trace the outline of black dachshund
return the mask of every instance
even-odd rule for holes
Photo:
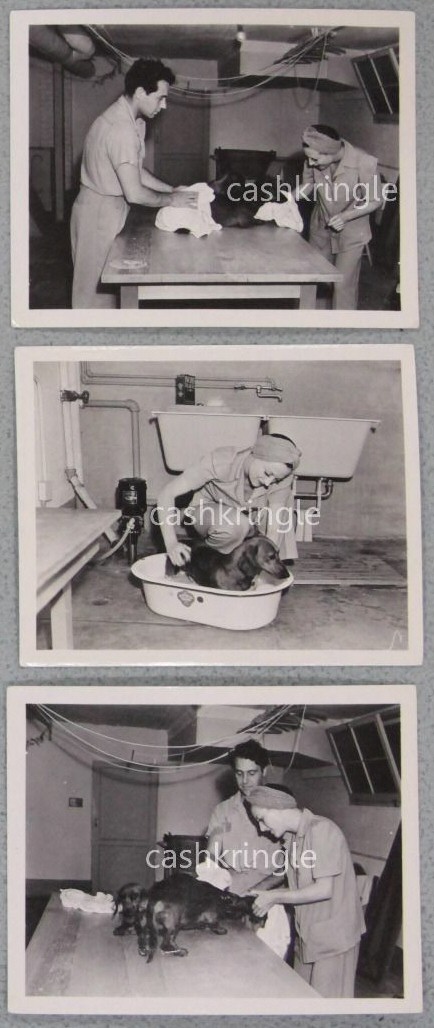
[[[148,963],[152,960],[159,944],[163,953],[186,957],[188,950],[177,943],[177,935],[180,930],[195,929],[208,929],[215,934],[222,935],[227,933],[227,928],[221,924],[221,920],[234,921],[247,917],[253,923],[259,925],[264,924],[264,918],[257,918],[252,912],[255,896],[240,897],[227,891],[223,891],[208,883],[186,874],[176,873],[168,878],[154,884],[150,890],[142,889],[135,905],[135,929],[137,934],[139,954],[146,958]],[[116,928],[114,934],[126,934]]]

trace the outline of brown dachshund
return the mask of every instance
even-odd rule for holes
[[[262,571],[279,580],[289,577],[289,572],[279,557],[278,550],[274,543],[260,533],[247,538],[229,554],[223,554],[203,543],[193,544],[189,561],[180,568],[175,568],[167,557],[165,574],[171,576],[183,571],[198,585],[219,589],[238,591],[245,591],[249,589],[257,575]]]
[[[120,923],[114,930],[113,934],[121,936],[127,934],[132,934],[135,930],[135,923],[138,903],[142,890],[142,886],[137,883],[128,883],[120,888],[115,900],[114,917],[120,909],[121,915],[121,919]]]
[[[177,943],[177,934],[182,929],[208,929],[215,934],[222,935],[227,933],[227,928],[220,924],[222,920],[239,920],[247,916],[251,922],[258,925],[264,923],[264,918],[259,918],[254,915],[252,909],[255,897],[251,896],[240,897],[227,891],[223,891],[206,882],[199,880],[188,874],[176,873],[168,878],[154,884],[149,891],[142,890],[136,906],[135,927],[137,933],[139,954],[145,957],[148,963],[152,960],[159,944],[162,952],[179,956],[187,956],[188,950]]]

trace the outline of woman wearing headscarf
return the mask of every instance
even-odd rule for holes
[[[294,970],[324,997],[353,997],[360,939],[366,929],[351,855],[343,833],[334,822],[307,809],[300,809],[292,795],[260,785],[251,791],[248,798],[251,813],[259,828],[282,842],[288,853],[287,869],[288,887],[265,892],[255,890],[256,896],[254,911],[259,916],[268,912],[274,903],[293,905],[295,912],[296,937]]]
[[[173,564],[181,566],[189,559],[190,549],[186,544],[178,542],[174,525],[177,521],[176,500],[193,491],[193,497],[184,513],[184,522],[192,527],[208,546],[224,554],[231,553],[249,535],[258,529],[279,546],[281,559],[294,559],[297,555],[293,522],[294,475],[302,454],[288,437],[270,434],[260,436],[252,449],[238,451],[236,447],[221,447],[202,457],[197,464],[185,470],[175,481],[171,481],[161,490],[157,502],[159,522],[167,552]]]
[[[310,223],[309,242],[333,263],[342,276],[342,281],[334,284],[333,309],[357,309],[359,276],[364,247],[371,240],[370,214],[381,206],[381,183],[377,168],[377,158],[368,154],[341,138],[338,132],[330,126],[318,124],[309,126],[304,132],[302,138],[305,157],[302,188],[303,196],[312,198],[315,204]]]

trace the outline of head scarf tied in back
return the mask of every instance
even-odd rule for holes
[[[271,435],[260,435],[252,451],[253,456],[272,462],[280,462],[296,468],[300,462],[301,452],[289,438]]]
[[[258,786],[249,793],[248,802],[250,807],[254,806],[265,809],[271,809],[280,810],[297,808],[297,803],[294,797],[289,793],[278,788],[272,788],[268,786]]]
[[[342,144],[342,139],[335,140],[319,131],[314,126],[310,126],[303,132],[302,140],[304,145],[322,154],[333,155],[337,154],[341,148]]]

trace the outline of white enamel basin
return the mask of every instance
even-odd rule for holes
[[[296,474],[302,478],[330,478],[334,480],[350,480],[354,475],[368,435],[370,431],[375,431],[382,422],[371,419],[361,419],[291,416],[269,416],[268,421],[268,433],[283,434],[292,439],[303,454]]]
[[[262,414],[245,414],[207,409],[202,407],[179,407],[179,409],[164,411],[152,411],[152,417],[157,419],[162,448],[167,468],[174,472],[180,472],[192,465],[203,456],[222,446],[236,446],[240,451],[254,446],[257,439],[262,418]]]

